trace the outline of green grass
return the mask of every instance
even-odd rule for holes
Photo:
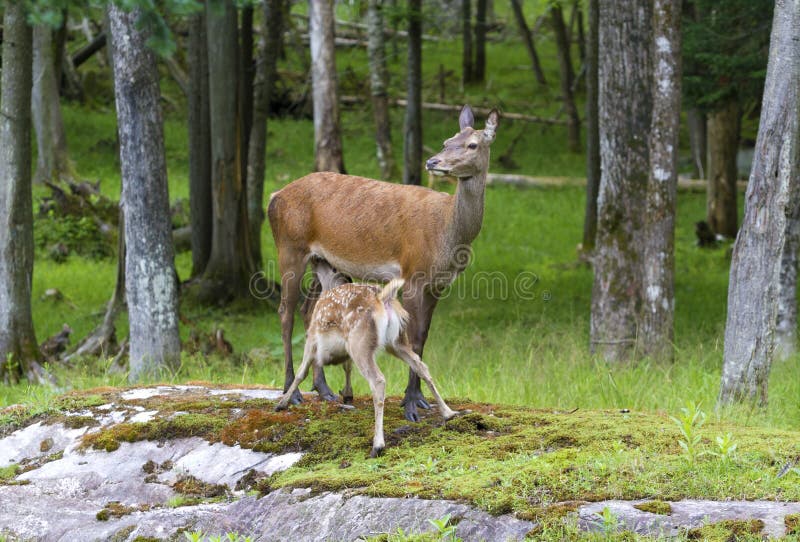
[[[485,223],[474,245],[474,261],[436,311],[424,356],[445,395],[505,404],[568,409],[625,408],[674,413],[690,399],[712,409],[719,385],[729,258],[727,248],[705,251],[694,246],[693,223],[705,215],[705,195],[685,193],[679,195],[676,241],[676,362],[610,366],[591,357],[587,344],[592,280],[591,269],[576,262],[576,246],[581,240],[584,194],[581,188],[522,189],[493,186],[487,190]],[[175,379],[279,385],[283,379],[278,317],[267,305],[253,309],[183,307],[183,315],[205,332],[221,326],[237,352],[231,360],[186,355]],[[34,320],[39,341],[58,332],[66,321],[74,330],[74,338],[84,337],[100,320],[115,283],[115,262],[72,257],[64,264],[55,263],[37,254],[33,282]],[[447,88],[446,101],[471,103],[548,116],[558,111],[557,74],[552,40],[541,40],[540,51],[551,86],[546,91],[537,88],[513,26],[506,28],[508,39],[489,42],[488,83],[460,89],[456,81]],[[97,99],[86,106],[66,105],[64,111],[70,152],[80,176],[92,181],[100,179],[102,192],[117,200],[121,184],[114,146],[116,137],[113,104]],[[525,175],[582,177],[584,156],[565,151],[565,129],[501,121],[493,151],[493,171],[503,171],[496,160],[522,132],[513,157]],[[313,168],[313,127],[310,121],[284,118],[268,121],[267,194]],[[779,428],[800,428],[800,382],[797,358],[773,367],[769,408],[762,411],[738,410],[710,413],[712,417]],[[124,383],[124,376],[104,376],[108,360],[87,360],[68,370],[54,367],[64,385],[56,391],[23,385],[0,387],[0,405],[22,402],[45,406],[61,390]],[[170,193],[172,200],[188,198],[188,153],[183,98],[166,79],[165,131]],[[379,173],[372,138],[372,119],[368,108],[350,108],[342,112],[345,163],[350,173],[374,177]],[[436,77],[440,65],[460,73],[460,48],[447,41],[424,43],[424,99],[438,100]],[[434,150],[457,129],[456,114],[424,112],[424,144]],[[338,67],[343,86],[365,81],[365,52],[349,48],[338,52]],[[390,394],[402,394],[408,374],[405,365],[391,357],[381,358]],[[403,95],[404,50],[390,61],[392,95]],[[265,266],[275,277],[275,250],[267,226],[262,233]],[[394,153],[402,155],[402,110],[392,109]],[[191,265],[189,253],[175,258],[179,275],[186,279]],[[42,297],[46,289],[59,288],[69,302],[53,302]],[[342,372],[336,369],[327,371],[333,390],[342,385]],[[291,48],[281,70],[295,70],[298,63]],[[366,382],[356,376],[355,393],[368,394]],[[124,315],[117,326],[120,339],[128,333]],[[527,5],[530,14],[542,9],[543,1]],[[498,6],[498,18],[508,17],[505,4]],[[97,71],[98,88],[109,87]],[[36,186],[35,200],[48,192]]]

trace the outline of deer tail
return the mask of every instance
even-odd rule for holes
[[[405,283],[404,279],[400,278],[396,278],[391,280],[388,284],[386,284],[378,295],[379,300],[383,303],[390,301],[396,298],[399,291]]]

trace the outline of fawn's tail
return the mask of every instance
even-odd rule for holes
[[[396,298],[399,291],[405,283],[404,279],[400,278],[396,278],[391,280],[388,284],[386,284],[378,295],[379,300],[383,303],[387,303],[386,302]]]

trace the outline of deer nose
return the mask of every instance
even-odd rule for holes
[[[426,168],[430,170],[434,168],[440,161],[440,160],[436,158],[432,158],[426,161]]]

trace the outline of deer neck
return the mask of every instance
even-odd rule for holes
[[[450,226],[450,240],[453,246],[468,245],[476,238],[481,229],[484,211],[486,173],[485,171],[475,176],[459,179],[454,199],[454,204],[452,218]]]

